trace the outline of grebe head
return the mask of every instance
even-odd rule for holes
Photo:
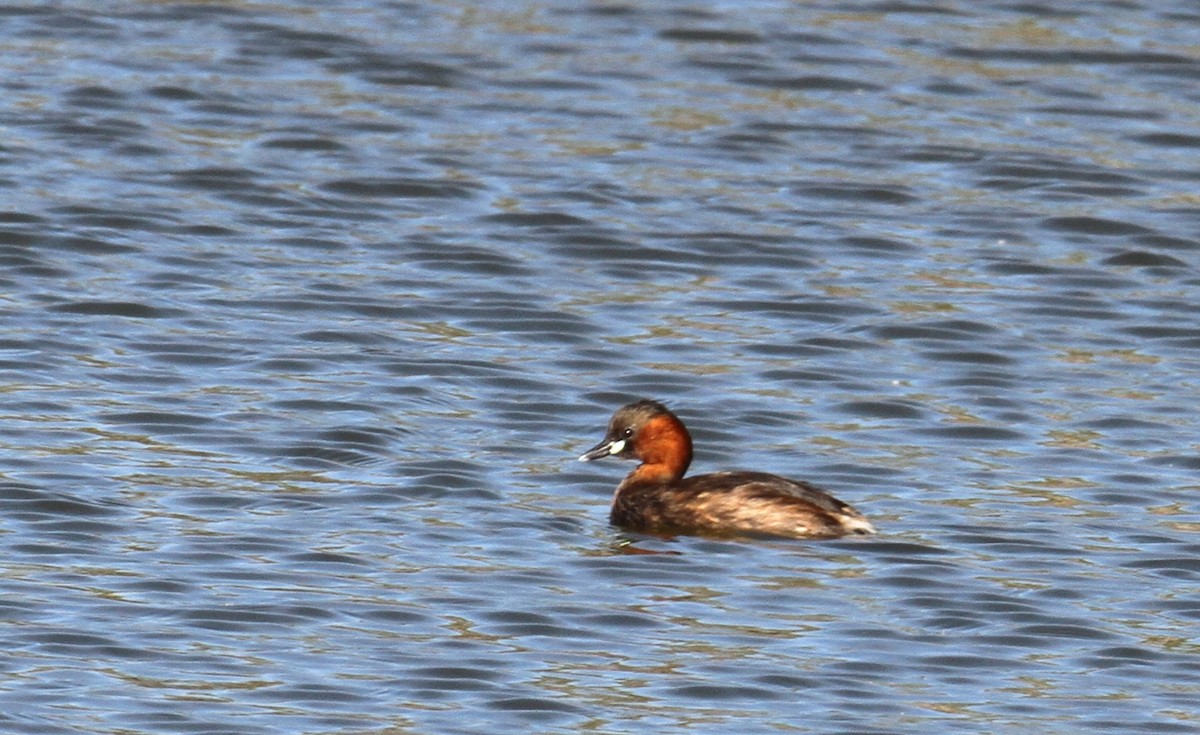
[[[643,475],[655,474],[674,480],[682,478],[692,458],[692,443],[688,431],[677,417],[661,404],[650,400],[639,400],[617,410],[610,421],[607,432],[603,440],[580,457],[580,461],[590,461],[612,456],[643,461]]]

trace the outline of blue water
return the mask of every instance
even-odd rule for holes
[[[960,733],[1197,732],[1200,717],[1199,278],[1199,12],[1190,4],[750,3],[116,3],[0,7],[0,593],[0,731],[15,733]],[[697,472],[741,466],[810,479],[863,510],[882,531],[870,539],[817,542],[645,538],[607,526],[607,501],[628,464],[575,462],[619,405],[640,396],[666,401],[694,431]]]

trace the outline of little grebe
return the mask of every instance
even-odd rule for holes
[[[619,484],[613,500],[609,522],[633,531],[729,536],[743,534],[760,534],[798,538],[828,538],[876,532],[873,526],[857,510],[811,484],[760,472],[724,472],[683,478],[692,458],[692,440],[686,428],[672,412],[653,400],[640,400],[618,409],[612,418],[605,439],[578,459],[588,461],[614,456],[642,462]]]

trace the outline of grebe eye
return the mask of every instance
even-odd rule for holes
[[[631,427],[626,427],[621,433],[622,438],[627,438],[631,437],[634,433],[634,429]]]

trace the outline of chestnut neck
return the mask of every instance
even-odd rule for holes
[[[690,464],[693,455],[691,438],[686,428],[673,414],[666,412],[650,418],[639,430],[636,439],[636,456],[643,462],[626,478],[626,483],[671,483],[682,479]]]

